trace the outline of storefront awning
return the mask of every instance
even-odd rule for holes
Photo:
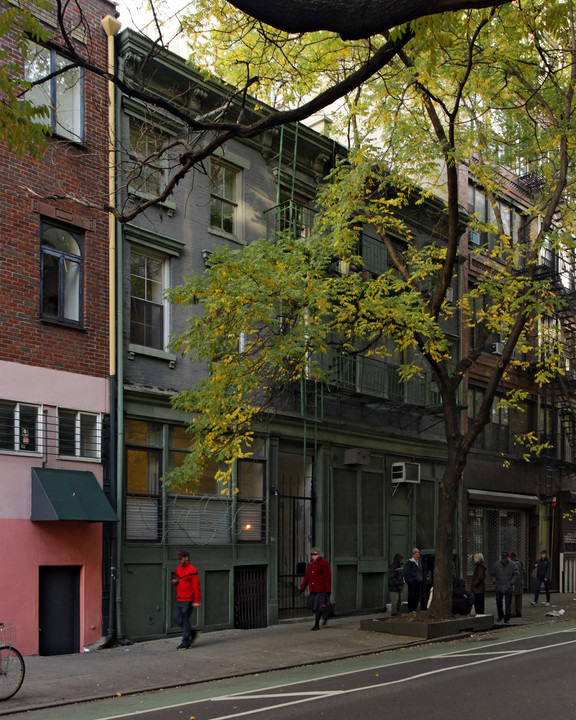
[[[118,521],[117,516],[92,472],[84,471],[39,468],[32,468],[31,521],[45,521],[68,520],[93,522]]]
[[[478,504],[496,506],[504,509],[508,507],[521,507],[538,505],[539,500],[537,495],[527,495],[516,493],[497,492],[468,489],[468,501],[472,504]]]

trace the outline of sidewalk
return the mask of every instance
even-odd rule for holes
[[[175,651],[180,639],[175,637],[108,649],[94,649],[88,653],[58,656],[26,658],[26,675],[23,686],[14,698],[0,704],[0,716],[95,699],[141,692],[315,663],[412,646],[427,642],[413,638],[359,630],[360,619],[387,616],[379,614],[334,618],[320,632],[310,633],[312,620],[290,622],[255,630],[226,630],[201,634],[191,650]],[[530,605],[531,596],[524,595],[522,618],[512,618],[510,626],[498,626],[493,632],[505,632],[520,626],[576,620],[576,599],[574,594],[553,594],[551,607]],[[495,611],[494,597],[487,596],[486,612]],[[565,610],[559,617],[546,616],[547,612]]]

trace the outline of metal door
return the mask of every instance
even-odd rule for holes
[[[389,535],[388,539],[389,555],[390,564],[395,556],[398,552],[407,562],[411,555],[409,545],[409,517],[404,515],[390,515],[389,520]]]
[[[234,628],[249,629],[267,627],[267,597],[266,588],[267,580],[266,576],[267,570],[266,566],[244,566],[235,568],[234,575],[234,600],[235,604],[234,619]]]
[[[80,568],[76,566],[41,566],[39,570],[39,655],[50,655],[69,654],[79,652],[79,588]]]

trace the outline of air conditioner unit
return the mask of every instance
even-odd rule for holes
[[[492,344],[492,354],[497,355],[502,355],[504,348],[505,343],[503,342],[496,342]]]
[[[392,483],[420,483],[420,464],[412,462],[397,462],[391,464],[391,477]]]
[[[448,286],[446,289],[446,293],[445,297],[448,302],[452,303],[454,300],[454,291],[452,287]]]

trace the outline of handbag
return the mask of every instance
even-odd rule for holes
[[[327,601],[322,607],[322,619],[327,620],[334,617],[336,613],[335,612],[335,605],[332,601]]]

